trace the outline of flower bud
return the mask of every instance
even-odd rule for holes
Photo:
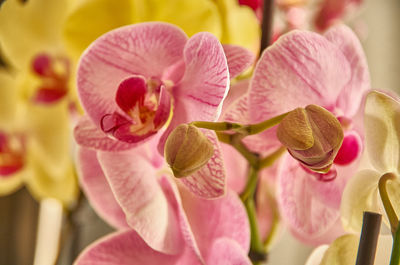
[[[290,154],[308,168],[314,171],[322,173],[328,172],[339,150],[343,140],[343,131],[339,122],[334,115],[322,107],[315,105],[309,105],[305,108],[298,108],[290,112],[281,122],[277,131],[277,136],[281,143],[288,148]]]
[[[210,140],[195,126],[186,124],[181,124],[172,131],[166,142],[164,151],[165,153],[165,159],[170,166],[176,178],[185,177],[195,172],[205,165],[214,153],[214,147]]]

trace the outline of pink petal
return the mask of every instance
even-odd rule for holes
[[[351,71],[347,59],[338,48],[322,36],[312,32],[302,31],[293,31],[281,37],[281,38],[264,52],[255,69],[249,92],[249,101],[251,122],[259,122],[299,107],[303,107],[309,104],[318,104],[330,110],[334,109],[338,95],[347,85],[351,77]]]
[[[126,216],[127,222],[143,239],[149,245],[156,250],[168,253],[175,253],[179,250],[181,242],[180,234],[177,221],[174,216],[171,208],[157,180],[157,170],[152,163],[153,158],[157,153],[149,152],[148,146],[144,145],[126,152],[111,153],[105,152],[98,152],[98,158],[106,177],[117,200],[121,206]]]
[[[231,146],[227,144],[221,144],[221,149],[223,157],[224,164],[226,169],[227,183],[228,187],[238,193],[240,193],[244,188],[246,184],[247,178],[248,165],[247,162],[241,154]]]
[[[251,66],[255,59],[255,55],[250,51],[240,46],[234,45],[224,44],[223,47],[226,56],[229,69],[230,80],[234,78],[240,74],[245,70]]]
[[[187,187],[190,191],[197,195],[201,197],[208,198],[215,198],[220,197],[224,195],[226,190],[226,176],[224,167],[222,154],[218,139],[214,131],[206,130],[202,130],[203,132],[214,145],[214,155],[210,159],[208,163],[199,170],[193,174],[187,177],[180,179]]]
[[[95,209],[96,213],[113,226],[117,228],[124,228],[128,227],[126,222],[125,215],[115,198],[100,166],[96,156],[96,151],[85,148],[79,148],[77,158],[77,168],[80,179],[81,186],[91,205]]]
[[[229,121],[233,122],[244,123],[249,122],[247,117],[248,113],[248,98],[247,93],[249,86],[250,82],[249,78],[238,82],[231,86],[227,96],[224,100],[222,112],[219,121]]]
[[[158,129],[166,123],[170,115],[171,109],[171,96],[170,94],[164,86],[161,86],[161,89],[159,97],[159,105],[158,107],[153,121],[155,129]]]
[[[234,241],[227,238],[221,238],[216,240],[212,246],[210,255],[207,260],[207,264],[230,265],[252,265],[252,263],[249,259],[246,252],[242,249],[238,243]]]
[[[138,76],[134,76],[126,79],[120,83],[116,95],[116,102],[123,111],[127,113],[132,110],[132,109],[138,102],[143,101],[145,96],[147,92],[147,88],[146,81],[143,77]]]
[[[130,149],[136,146],[138,144],[133,144],[116,140],[111,138],[95,125],[87,116],[83,116],[83,117],[79,119],[78,123],[74,130],[74,136],[77,143],[83,147],[95,149],[105,151],[112,151],[125,150]]]
[[[351,72],[351,78],[339,96],[336,103],[337,107],[343,111],[348,117],[352,117],[356,112],[361,103],[362,98],[365,93],[370,87],[370,80],[369,71],[366,58],[359,40],[353,31],[345,25],[341,25],[333,27],[327,31],[324,35],[327,39],[342,51],[349,63]]]
[[[229,73],[226,58],[222,47],[218,40],[211,34],[205,33],[199,33],[190,38],[185,47],[184,51],[185,73],[181,81],[177,86],[173,87],[174,105],[173,116],[169,126],[160,140],[158,149],[160,153],[164,154],[164,145],[168,136],[175,127],[182,123],[188,123],[194,121],[215,121],[219,116],[222,106],[222,102],[228,91],[229,85]]]
[[[159,264],[172,265],[176,264],[179,256],[175,255],[168,255],[157,251],[148,246],[144,240],[140,236],[140,235],[133,230],[128,230],[121,232],[117,232],[101,239],[92,244],[82,252],[78,258],[74,263],[74,265],[139,265],[150,265]]]
[[[164,23],[151,22],[122,27],[109,32],[99,38],[84,52],[79,65],[77,79],[79,95],[83,106],[85,110],[96,126],[100,126],[100,121],[103,116],[119,109],[115,101],[115,95],[119,85],[122,81],[131,76],[141,75],[147,78],[156,78],[161,79],[164,71],[170,66],[182,59],[183,49],[187,39],[186,35],[178,28],[172,25]]]
[[[210,257],[210,245],[220,238],[228,238],[236,242],[245,253],[249,250],[250,240],[250,233],[248,219],[246,211],[242,203],[238,197],[234,192],[229,191],[225,197],[215,200],[209,200],[200,198],[194,195],[183,188],[180,189],[183,206],[195,238],[203,257]]]
[[[293,159],[287,154],[283,162],[279,173],[278,186],[278,198],[279,206],[282,218],[288,225],[292,232],[301,240],[306,243],[315,245],[316,244],[328,243],[342,233],[339,208],[341,196],[346,182],[350,176],[342,176],[339,171],[337,178],[329,182],[325,182],[317,181],[314,176],[308,173],[300,167],[298,162]]]

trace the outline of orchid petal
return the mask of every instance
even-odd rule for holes
[[[126,150],[134,148],[138,144],[133,144],[116,140],[111,138],[105,134],[102,130],[95,126],[91,120],[87,116],[83,116],[78,122],[78,123],[74,130],[74,136],[77,143],[82,146],[86,148],[90,148],[99,150],[104,151],[119,151]]]
[[[210,254],[210,244],[219,238],[228,238],[238,243],[241,249],[246,252],[249,250],[250,242],[250,233],[247,215],[244,207],[237,195],[233,192],[229,191],[226,196],[217,200],[209,200],[197,197],[183,188],[180,189],[183,206],[195,238],[203,257],[208,257]]]
[[[249,100],[251,122],[260,122],[264,120],[294,109],[298,107],[303,107],[310,104],[317,104],[322,106],[329,110],[333,110],[338,96],[348,83],[351,77],[351,72],[348,61],[339,48],[334,45],[325,38],[316,33],[303,31],[292,31],[282,37],[270,47],[265,50],[255,69],[249,92]]]
[[[368,94],[366,102],[364,121],[366,140],[366,148],[372,165],[381,173],[392,172],[400,171],[400,123],[398,122],[400,118],[400,103],[394,99],[380,92],[374,91]]]
[[[236,150],[230,145],[226,144],[221,144],[221,149],[224,163],[226,171],[227,181],[227,186],[231,189],[238,193],[242,192],[246,184],[247,180],[247,175],[248,167],[247,160]]]
[[[136,75],[141,75],[147,78],[161,78],[165,69],[172,65],[181,59],[184,46],[188,37],[178,28],[172,25],[153,22],[123,27],[112,31],[104,35],[98,39],[87,49],[80,62],[77,79],[80,98],[83,106],[89,116],[97,126],[100,126],[101,119],[105,115],[113,113],[119,109],[115,101],[115,95],[120,83],[127,78]]]
[[[2,129],[4,126],[8,126],[15,120],[15,116],[17,107],[17,89],[13,76],[9,73],[0,68],[0,84],[1,88],[0,91],[0,125]]]
[[[327,39],[338,47],[349,62],[351,71],[351,78],[348,83],[342,91],[337,100],[336,106],[350,117],[354,115],[361,103],[363,94],[370,88],[370,79],[367,61],[360,42],[351,29],[344,25],[340,25],[329,29],[324,35]]]
[[[222,112],[220,118],[221,121],[225,121],[225,115],[233,116],[231,121],[240,122],[242,116],[243,118],[243,122],[247,120],[244,117],[246,115],[248,107],[247,108],[248,102],[247,104],[248,99],[246,95],[249,87],[250,81],[249,79],[241,80],[234,84],[231,84],[227,97],[224,99]],[[235,119],[236,116],[235,113],[239,114],[237,118]],[[243,106],[242,110],[239,106]],[[246,98],[241,100],[240,98]],[[232,112],[232,115],[228,114]],[[229,66],[229,61],[228,64]]]
[[[162,190],[156,179],[156,170],[148,153],[145,145],[125,152],[99,152],[97,156],[104,173],[118,202],[121,206],[126,216],[127,222],[129,226],[136,230],[146,243],[156,250],[168,253],[177,253],[181,242],[176,220],[172,214],[172,211]]]
[[[340,201],[340,194],[344,187],[346,176],[339,176],[329,182],[321,182],[312,175],[299,166],[298,162],[293,159],[287,154],[283,162],[279,173],[278,184],[278,201],[283,221],[287,223],[294,234],[304,242],[314,245],[324,243],[328,243],[339,235],[343,233],[340,222],[338,206]]]
[[[320,264],[323,265],[335,265],[356,264],[357,251],[359,242],[359,236],[350,234],[337,238],[326,251],[324,256]]]
[[[255,59],[255,55],[250,51],[240,46],[224,44],[223,47],[226,56],[229,69],[230,80],[234,78],[240,74],[249,67],[251,66]]]
[[[341,204],[341,212],[343,227],[348,231],[359,233],[361,230],[364,211],[381,212],[380,207],[378,188],[378,184],[381,174],[372,170],[362,170],[349,180],[343,193]]]
[[[121,232],[116,232],[95,242],[83,251],[73,265],[88,265],[92,264],[111,265],[151,265],[156,264],[175,265],[179,256],[164,254],[155,250],[148,246],[138,233],[133,230],[128,230]]]
[[[320,261],[321,262],[324,255],[329,246],[327,245],[322,245],[314,249],[307,260],[305,265],[320,265]]]
[[[211,252],[209,257],[207,260],[207,264],[230,265],[251,265],[252,263],[246,253],[236,241],[225,238],[220,238],[214,242],[211,248]]]
[[[163,153],[165,142],[168,136],[177,125],[184,123],[188,123],[194,121],[214,121],[218,119],[222,106],[223,100],[228,92],[229,84],[229,72],[225,55],[222,47],[218,40],[212,35],[208,33],[198,33],[191,38],[187,43],[184,50],[184,59],[186,67],[184,76],[179,84],[173,88],[173,94],[175,101],[174,114],[170,123],[160,140],[158,149],[161,154]]]
[[[70,1],[64,0],[57,1],[47,0],[37,0],[32,2],[9,1],[1,6],[0,19],[0,34],[2,37],[2,49],[4,49],[4,53],[8,55],[10,61],[19,69],[26,67],[31,63],[31,60],[34,55],[48,49],[54,50],[54,47],[59,47],[62,40],[61,31],[62,26],[67,13],[70,7]],[[38,19],[38,14],[40,14],[40,19]],[[26,44],[28,39],[29,45]]]
[[[96,151],[84,148],[79,148],[77,158],[77,167],[79,174],[81,186],[91,205],[100,216],[114,227],[119,228],[124,228],[128,227],[124,213],[119,205],[103,172],[97,159]]]
[[[212,143],[214,147],[214,154],[210,159],[207,164],[193,174],[187,177],[180,179],[187,187],[190,191],[197,195],[201,197],[208,198],[215,198],[220,197],[224,195],[226,191],[226,177],[222,154],[218,139],[214,131],[202,130],[202,131]]]
[[[121,0],[117,2],[110,0],[89,0],[78,2],[65,23],[64,34],[69,50],[78,58],[84,49],[97,38],[103,34],[113,29],[126,25],[149,21],[159,21],[168,22],[176,25],[182,29],[190,36],[198,32],[205,31],[210,32],[217,36],[221,36],[221,24],[217,6],[211,1],[197,1],[175,0],[166,1],[160,0]]]

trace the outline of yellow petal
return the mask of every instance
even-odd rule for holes
[[[325,254],[320,265],[344,265],[355,264],[356,260],[359,240],[359,236],[351,234],[349,234],[338,238],[332,243],[325,253]]]
[[[3,127],[8,127],[9,124],[14,121],[16,112],[17,104],[17,89],[15,84],[15,80],[11,73],[7,71],[0,68],[0,130],[5,128]]]
[[[61,28],[65,18],[68,8],[68,0],[34,0],[25,2],[16,0],[7,0],[2,6],[0,10],[0,37],[2,47],[13,65],[20,69],[26,67],[30,62],[34,54],[50,49],[60,49],[61,41]]]
[[[64,35],[68,48],[73,56],[77,58],[90,43],[103,34],[115,28],[130,24],[151,21],[160,21],[172,23],[183,29],[189,36],[200,31],[208,31],[220,38],[221,32],[221,25],[217,7],[212,0],[198,0],[194,1],[180,0],[121,0],[117,1],[109,0],[85,0],[76,5],[66,22],[64,30]]]
[[[48,171],[48,165],[42,160],[35,156],[34,152],[29,155],[28,164],[33,174],[28,175],[25,180],[27,187],[36,200],[40,200],[46,198],[54,198],[60,200],[64,205],[68,205],[74,202],[77,198],[79,191],[77,180],[73,165],[74,164],[70,163],[62,168],[57,175]]]
[[[400,156],[399,152],[400,146],[400,103],[387,95],[379,92],[374,91],[369,93],[366,100],[365,113],[364,119],[366,140],[366,147],[371,163],[377,170],[383,174],[387,172],[393,172],[400,171]]]
[[[361,232],[363,216],[363,211],[382,212],[380,208],[380,201],[378,189],[378,184],[381,174],[372,170],[362,170],[349,180],[344,191],[342,196],[341,207],[342,224],[346,231],[357,233]]]
[[[22,172],[19,172],[11,176],[9,176],[5,178],[4,177],[0,177],[0,196],[5,196],[15,191],[22,186],[23,183]]]
[[[260,40],[261,36],[261,32],[259,23],[257,18],[253,10],[246,6],[239,5],[237,0],[214,0],[218,5],[222,19],[223,23],[223,35],[220,42],[227,44],[234,44],[242,46],[252,51],[256,54],[258,54]]]

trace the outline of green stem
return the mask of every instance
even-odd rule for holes
[[[251,236],[250,247],[250,251],[249,255],[254,265],[259,264],[259,262],[265,261],[267,256],[267,254],[264,247],[260,237],[259,234],[256,215],[256,211],[253,197],[249,197],[248,199],[244,201],[244,204],[248,215],[250,227]]]
[[[241,194],[240,197],[243,202],[247,201],[254,193],[257,186],[258,176],[258,172],[251,167],[250,166],[249,175],[246,186],[244,190]]]
[[[284,147],[280,147],[280,148],[276,150],[276,151],[265,157],[260,160],[259,164],[259,168],[262,169],[273,165],[274,162],[283,155],[286,150],[286,148]]]
[[[246,135],[252,135],[260,133],[280,123],[281,121],[288,113],[285,113],[278,116],[274,117],[270,119],[259,123],[247,125],[242,128],[244,129],[240,129],[246,133]]]
[[[394,237],[392,251],[390,263],[390,265],[400,265],[400,222],[397,227],[398,227],[396,232],[394,235]]]
[[[390,201],[386,185],[387,185],[387,181],[396,179],[396,175],[393,173],[386,173],[380,178],[379,183],[379,190],[380,196],[382,201],[389,220],[391,227],[391,231],[394,238],[397,228],[399,220]]]
[[[215,122],[199,121],[195,121],[190,123],[190,124],[200,128],[208,129],[216,131],[224,131],[233,129],[237,129],[242,127],[242,125],[236,123],[224,122]]]

